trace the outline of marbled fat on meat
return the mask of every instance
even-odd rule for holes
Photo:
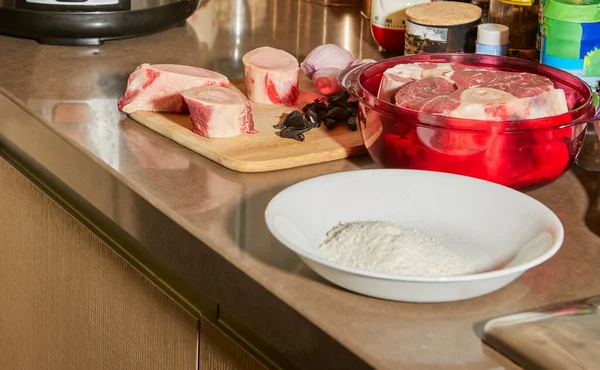
[[[437,63],[415,63],[411,64],[400,64],[385,71],[380,86],[377,98],[394,103],[394,96],[400,88],[408,84],[425,77],[436,76],[441,76],[453,70],[449,64]]]
[[[410,110],[459,118],[493,121],[511,121],[555,116],[568,112],[567,100],[563,89],[555,89],[554,84],[548,78],[530,73],[509,72],[489,70],[449,63],[439,65],[435,68],[418,64],[398,65],[385,72],[380,88],[380,98],[387,98],[398,106]],[[395,98],[389,99],[391,93]]]
[[[254,128],[253,118],[249,102],[242,94],[220,86],[206,86],[183,91],[182,95],[190,111],[190,119],[192,126],[192,131],[202,136],[209,138],[223,138],[234,137],[246,133],[253,134],[257,132]]]
[[[196,67],[170,64],[141,64],[129,77],[125,94],[118,102],[118,107],[121,112],[129,113],[140,110],[145,111],[168,112],[179,113],[187,111],[187,107],[181,95],[182,91],[201,86],[214,85],[227,87],[229,83],[228,78],[220,73]]]
[[[248,98],[254,102],[261,104],[280,105],[293,106],[299,96],[298,79],[299,64],[296,58],[290,54],[282,50],[269,47],[262,47],[253,50],[245,54],[242,59],[245,72],[245,81],[247,89]]]

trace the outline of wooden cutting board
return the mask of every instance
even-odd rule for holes
[[[140,111],[129,114],[132,119],[168,138],[205,157],[230,169],[242,172],[262,172],[289,168],[341,159],[366,153],[359,131],[352,131],[343,124],[339,124],[335,129],[328,130],[322,125],[305,133],[305,140],[301,142],[291,139],[281,138],[275,134],[278,130],[272,127],[281,122],[287,114],[320,96],[307,78],[302,76],[299,85],[300,95],[296,107],[283,107],[262,105],[251,102],[254,124],[258,134],[244,134],[233,138],[217,139],[208,139],[192,132],[188,114],[172,114]],[[232,80],[229,88],[246,94],[244,79]]]

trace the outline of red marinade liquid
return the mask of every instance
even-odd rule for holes
[[[404,53],[405,39],[405,30],[397,30],[385,28],[381,28],[371,24],[371,29],[373,37],[379,46],[383,48],[387,51]]]

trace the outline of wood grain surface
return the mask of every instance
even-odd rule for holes
[[[336,160],[366,153],[359,132],[351,130],[341,124],[329,131],[323,126],[306,132],[304,142],[281,138],[276,135],[277,130],[272,127],[282,121],[286,114],[312,101],[319,96],[309,80],[302,76],[300,80],[300,95],[296,107],[286,107],[262,105],[251,102],[252,111],[257,134],[244,134],[233,138],[217,139],[208,139],[190,131],[189,114],[172,114],[140,111],[129,114],[131,118],[156,132],[225,167],[241,172],[262,172],[290,168]],[[230,84],[230,89],[240,91],[245,95],[246,89],[243,79],[237,79]]]
[[[249,354],[212,324],[202,319],[200,327],[201,331],[200,339],[199,364],[199,370],[268,370],[261,363]]]
[[[199,331],[196,318],[190,315],[138,272],[97,237],[0,157],[0,210],[0,359],[0,369],[23,370],[156,370],[163,369],[198,370],[198,343]]]

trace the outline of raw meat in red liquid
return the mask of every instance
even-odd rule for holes
[[[415,63],[411,65],[399,65],[385,72],[378,92],[389,94],[396,87],[392,101],[401,108],[432,114],[464,119],[460,121],[448,121],[465,127],[448,129],[442,127],[418,126],[401,135],[385,132],[382,139],[386,141],[388,161],[396,163],[404,163],[405,167],[464,174],[515,187],[522,187],[557,177],[567,168],[570,159],[569,145],[574,139],[574,128],[552,129],[532,127],[528,120],[536,117],[538,123],[546,121],[540,118],[557,116],[567,112],[574,104],[568,101],[563,89],[556,89],[550,79],[534,74],[488,70],[451,63],[445,63],[434,66]],[[515,121],[517,132],[505,132],[506,124],[502,121]]]
[[[441,76],[453,71],[449,64],[435,63],[414,63],[412,64],[406,64],[398,65],[385,71],[381,81],[378,93],[378,98],[388,102],[395,103],[394,97],[400,88],[408,84],[426,77]]]
[[[220,86],[206,86],[183,91],[182,95],[189,108],[192,127],[192,131],[202,136],[209,138],[223,138],[234,137],[245,133],[253,134],[257,132],[254,128],[253,118],[249,101],[240,93]]]
[[[119,111],[130,113],[140,110],[145,111],[168,112],[179,113],[188,111],[181,94],[182,91],[196,87],[210,85],[228,86],[229,82],[226,76],[216,72],[196,67],[170,64],[141,64],[129,77],[125,94],[118,102]]]
[[[493,121],[514,121],[559,115],[568,111],[565,94],[562,89],[555,89],[551,81],[545,77],[534,74],[485,70],[471,71],[456,71],[445,72],[442,76],[433,76],[420,78],[399,88],[395,95],[395,101],[397,105],[403,108],[451,117]],[[421,99],[435,100],[435,104],[429,104]],[[415,107],[413,99],[420,99]],[[442,99],[449,101],[441,106]],[[424,69],[424,74],[430,69]]]

